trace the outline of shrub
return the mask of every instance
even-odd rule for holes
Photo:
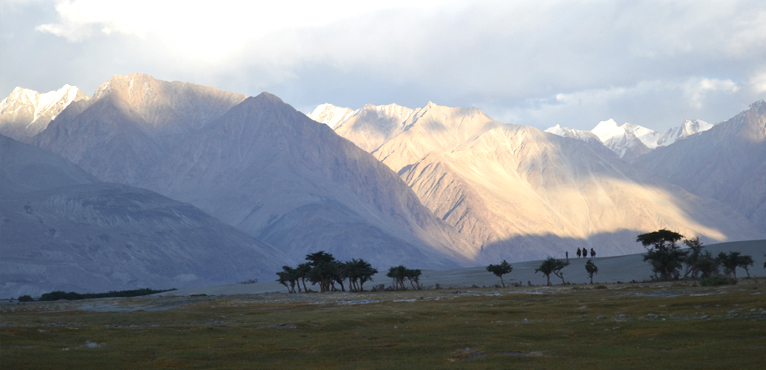
[[[736,279],[721,275],[714,275],[707,278],[705,278],[700,281],[700,285],[705,286],[733,285],[737,283]]]
[[[19,302],[30,302],[35,300],[30,296],[28,295],[22,295],[24,296],[20,296],[18,299]]]

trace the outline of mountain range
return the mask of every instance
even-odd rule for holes
[[[0,261],[0,298],[28,294],[39,294],[55,290],[103,292],[114,290],[144,288],[165,289],[238,282],[254,279],[270,279],[279,268],[279,262],[287,263],[288,259],[283,253],[237,229],[223,223],[191,205],[173,200],[148,190],[112,183],[103,183],[74,164],[52,153],[0,135],[0,242],[2,257]]]
[[[540,258],[580,247],[593,248],[607,255],[638,252],[642,248],[635,243],[635,234],[641,230],[674,229],[686,235],[697,235],[708,241],[763,238],[764,232],[731,206],[707,197],[701,197],[667,181],[661,181],[623,160],[605,148],[596,134],[580,132],[575,140],[546,133],[532,127],[501,123],[485,115],[477,108],[449,108],[430,103],[423,108],[413,109],[391,105],[362,107],[344,120],[336,120],[335,132],[355,142],[399,174],[433,212],[458,230],[472,245],[470,256],[477,262],[488,262],[503,258],[518,260]],[[309,117],[332,121],[331,111],[348,112],[342,108],[333,108],[326,104],[311,113]]]
[[[619,126],[613,119],[601,122],[591,131],[573,129],[561,126],[560,124],[545,130],[545,131],[559,136],[573,138],[590,143],[594,145],[601,144],[607,147],[623,159],[631,161],[649,152],[658,147],[668,146],[679,140],[711,129],[714,125],[704,121],[695,119],[684,121],[680,126],[669,129],[663,134],[641,126],[628,123]]]
[[[268,277],[283,264],[297,264],[309,253],[324,249],[342,260],[364,258],[381,270],[399,264],[417,268],[441,269],[560,256],[577,248],[593,248],[602,256],[639,252],[635,234],[666,227],[708,242],[764,238],[764,150],[762,101],[728,122],[713,125],[693,120],[662,135],[639,126],[604,121],[591,132],[555,127],[550,134],[532,127],[498,122],[476,108],[448,108],[431,103],[416,109],[395,105],[367,105],[357,110],[324,104],[306,116],[268,92],[252,97],[183,82],[165,82],[144,74],[114,77],[100,86],[91,98],[66,85],[53,105],[66,107],[43,118],[40,98],[20,88],[3,101],[0,129],[31,146],[4,137],[1,211],[4,218],[2,252],[8,273],[0,277],[6,293],[32,289],[36,279],[46,288],[59,281],[77,281],[67,286],[84,291],[144,284],[153,287],[233,282],[246,276]],[[707,167],[694,170],[696,156],[674,153],[683,144],[687,154],[713,147],[725,155],[704,157]],[[53,274],[54,265],[80,274]],[[708,179],[694,178],[694,171],[707,171]]]

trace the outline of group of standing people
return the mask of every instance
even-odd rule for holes
[[[588,249],[586,248],[581,248],[583,249],[578,248],[577,253],[578,258],[582,257],[581,256],[581,254],[583,258],[587,258],[588,256]],[[590,250],[590,253],[591,257],[595,257],[596,253],[592,247]]]
[[[589,253],[587,248],[578,248],[576,253],[578,258],[587,258]],[[590,250],[590,256],[594,258],[595,258],[596,254],[595,250],[592,247]],[[568,250],[566,253],[566,257],[568,260]]]

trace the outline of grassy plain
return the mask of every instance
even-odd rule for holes
[[[766,369],[766,283],[751,278],[733,286],[701,287],[692,283],[583,285],[546,287],[450,289],[398,292],[307,294],[267,294],[228,296],[117,298],[70,302],[3,303],[0,307],[0,368],[5,369],[282,369],[286,368],[349,369],[473,368],[576,369]]]

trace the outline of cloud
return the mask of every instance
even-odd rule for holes
[[[536,2],[462,1],[280,1],[122,1],[69,0],[52,2],[21,3],[2,13],[0,55],[4,71],[0,89],[6,95],[16,85],[74,83],[91,92],[113,74],[145,72],[162,79],[189,81],[253,95],[267,89],[300,108],[326,102],[358,108],[366,103],[417,106],[431,100],[443,105],[462,106],[476,105],[502,119],[542,127],[570,121],[585,125],[610,117],[660,126],[675,125],[679,114],[713,121],[758,99],[766,92],[766,4],[756,0],[712,1],[540,1]],[[46,92],[60,86],[41,86]]]

